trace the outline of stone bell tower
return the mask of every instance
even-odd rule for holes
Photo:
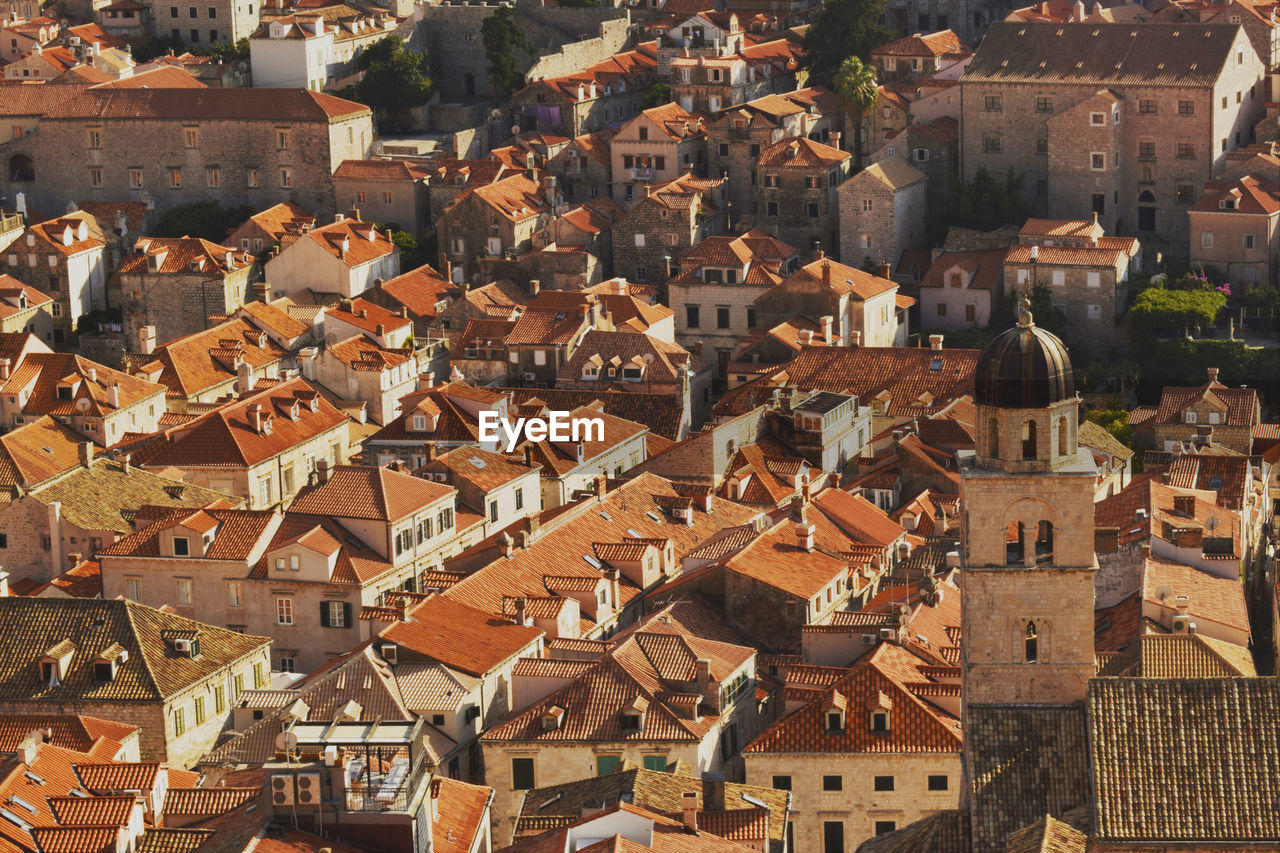
[[[1094,675],[1094,486],[1096,471],[1088,451],[1077,445],[1078,403],[1070,360],[1062,340],[1035,325],[1024,297],[1017,326],[995,337],[980,354],[975,374],[976,450],[972,464],[962,468],[962,669],[966,704],[1066,704],[1083,700],[1088,679]]]

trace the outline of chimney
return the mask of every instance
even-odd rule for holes
[[[620,595],[620,571],[617,567],[611,566],[606,569],[606,578],[608,578],[610,599],[613,608],[617,610],[621,608]]]
[[[346,218],[357,222],[361,221],[360,219],[361,213],[360,209],[352,208],[346,212]]]
[[[322,458],[317,461],[316,466],[317,482],[321,484],[327,483],[330,477],[331,471],[331,464],[329,460]]]
[[[930,337],[930,349],[933,351],[941,351],[943,348],[944,335],[940,334],[932,334]]]
[[[799,343],[803,346],[808,346],[812,344],[813,340],[813,331],[809,329],[801,329],[799,332]]]
[[[833,344],[832,331],[834,319],[832,315],[826,315],[820,318],[822,336],[825,343],[829,344]]]
[[[524,447],[524,463],[526,467],[533,468],[534,464],[532,456],[532,445],[527,443]]]
[[[523,626],[528,626],[527,615],[527,599],[522,596],[516,598],[514,603],[515,613],[514,620],[516,625]]]
[[[402,595],[395,596],[393,607],[398,622],[408,622],[408,598]]]
[[[431,462],[437,458],[437,446],[435,441],[426,441],[424,444],[424,454],[426,462]]]
[[[1184,616],[1188,615],[1189,607],[1189,596],[1184,594],[1175,596],[1175,606],[1178,616]]]
[[[595,477],[593,482],[594,492],[598,500],[602,501],[607,493],[607,475],[601,474]],[[580,441],[579,445],[580,449],[582,445]]]
[[[153,353],[156,346],[157,333],[155,325],[144,325],[138,330],[140,350],[141,354],[148,355]]]
[[[878,268],[878,274],[880,278],[886,279],[890,279],[891,275],[891,267],[889,263],[881,263]]]
[[[519,530],[516,535],[516,545],[522,550],[528,550],[530,542],[530,533],[526,530]]]
[[[85,376],[88,382],[96,382],[97,378],[96,367],[90,364],[85,371]]]
[[[108,404],[113,408],[119,409],[120,405],[120,391],[118,383],[112,382],[107,387]]]
[[[539,295],[541,288],[540,280],[536,279],[530,279],[528,286],[531,297],[535,298]]]
[[[811,523],[807,522],[796,526],[797,543],[799,547],[808,552],[813,552],[815,545],[814,538],[815,528]]]
[[[241,361],[237,366],[236,392],[240,395],[246,395],[252,390],[256,382],[256,378],[253,374],[252,366],[246,361]]]
[[[510,534],[504,532],[499,536],[498,541],[499,546],[505,559],[512,559],[514,551],[514,541]]]
[[[10,358],[0,358],[0,380],[7,380],[10,376],[12,363]]]
[[[1219,374],[1219,368],[1215,367],[1207,368],[1207,372],[1208,378],[1210,382],[1217,382]]]
[[[1174,506],[1175,512],[1185,517],[1194,517],[1195,513],[1195,495],[1176,495],[1174,498]]]
[[[123,473],[127,475],[131,473],[131,453],[125,453],[120,456],[119,460]]]
[[[94,446],[92,442],[87,441],[79,443],[79,458],[80,464],[87,468],[91,466],[92,460],[94,453]]]
[[[265,282],[257,282],[251,285],[255,301],[259,301],[266,302],[269,294],[269,285]]]
[[[823,260],[825,256],[824,251],[820,247],[816,247],[814,253],[814,260]]]
[[[261,434],[263,431],[264,417],[261,405],[257,403],[251,403],[246,408],[246,414],[250,424],[255,433]]]
[[[861,340],[862,334],[858,329],[850,332],[850,346],[855,347],[860,346],[862,342]]]
[[[824,285],[830,286],[831,282],[831,265],[829,260],[823,259],[822,264],[822,280]]]
[[[698,794],[695,792],[685,792],[681,794],[682,817],[682,822],[685,828],[693,832],[698,832]]]

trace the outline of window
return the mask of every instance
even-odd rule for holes
[[[1052,98],[1048,97],[1037,97],[1035,100],[1035,108],[1036,112],[1052,112],[1053,108],[1052,103]]]
[[[944,302],[939,302],[936,306],[936,310],[937,316],[942,317],[947,316],[947,304]]]
[[[1024,662],[1033,663],[1038,661],[1038,644],[1039,636],[1034,620],[1027,624],[1024,634]]]
[[[1100,112],[1095,112],[1090,114],[1090,122],[1091,126],[1101,126],[1105,125],[1105,114]]]
[[[989,135],[983,137],[983,149],[984,153],[1001,153],[1002,149],[1002,141],[1000,136]]]
[[[516,510],[522,510],[524,505],[523,488],[516,488],[514,492],[515,504]]]
[[[1095,288],[1100,287],[1101,283],[1100,278],[1100,273],[1096,272],[1088,272],[1086,276],[1086,282],[1088,287]]]
[[[976,323],[976,306],[973,304],[965,304],[965,321],[971,323]]]
[[[282,168],[280,171],[280,184],[281,188],[290,188],[292,185],[291,170],[287,168]]]
[[[792,786],[792,777],[789,775],[774,775],[772,778],[772,782],[771,787],[778,790],[786,790],[790,791]]]
[[[198,697],[194,700],[195,716],[195,722],[197,726],[204,724],[206,717],[205,701],[204,697]]]
[[[723,306],[717,306],[716,310],[717,326],[718,329],[726,329],[730,328],[730,311],[729,307]]]
[[[988,95],[984,97],[984,110],[997,112],[1002,111],[1002,97],[999,95]]]
[[[886,821],[875,821],[875,835],[880,835],[890,833],[896,831],[896,822],[891,820]]]
[[[893,791],[895,787],[893,775],[879,775],[874,777],[873,784],[874,791]]]
[[[250,168],[246,170],[246,185],[250,188],[257,188],[259,184],[258,170],[254,168]]]
[[[644,769],[660,772],[666,772],[669,764],[668,759],[666,755],[647,755],[643,757],[643,765]]]
[[[843,777],[839,775],[823,775],[822,787],[824,791],[839,791],[843,790]]]
[[[222,714],[226,709],[226,702],[225,687],[221,685],[214,686],[215,710],[215,714]]]
[[[263,662],[255,662],[252,667],[254,688],[257,689],[262,687],[266,682],[263,665]]]
[[[1092,152],[1090,155],[1090,170],[1099,171],[1105,170],[1105,153],[1101,152]]]
[[[813,219],[819,218],[819,204],[816,202],[808,202],[806,205],[806,210],[808,218]]]
[[[331,600],[321,602],[321,621],[322,627],[337,628],[345,628],[349,626],[350,603],[344,601]]]
[[[729,157],[729,145],[726,143],[721,143],[718,147],[718,152],[720,157]]]
[[[192,583],[191,579],[180,578],[176,580],[177,604],[184,606],[190,606],[192,603]]]
[[[238,698],[244,691],[244,673],[238,673],[233,676],[233,686],[232,698],[233,700]]]
[[[220,186],[220,170],[216,167],[209,167],[206,171],[207,186],[211,188],[216,188]]]
[[[242,602],[243,590],[243,582],[239,580],[231,580],[227,582],[227,606],[237,608],[243,606]]]
[[[135,577],[130,577],[125,579],[126,590],[125,594],[128,599],[135,601],[140,601],[141,597],[140,592],[141,578]]]
[[[198,128],[186,128],[184,131],[184,143],[186,148],[193,149],[199,147],[199,132]]]
[[[101,168],[91,168],[89,171],[89,178],[90,186],[95,187],[101,187],[103,184],[103,174]]]
[[[277,148],[282,150],[290,148],[290,131],[283,129],[277,129]]]
[[[687,328],[699,328],[700,324],[700,306],[696,305],[686,305],[686,324]]]
[[[174,6],[170,8],[170,18],[179,18],[179,12],[178,7]]]
[[[282,655],[278,658],[278,667],[279,671],[293,673],[296,669],[296,655],[290,654]]]
[[[175,736],[180,736],[184,734],[186,729],[185,713],[183,708],[176,708],[173,713],[174,729]]]
[[[1188,142],[1178,142],[1176,145],[1176,157],[1182,159],[1195,159],[1195,147],[1194,143]]]
[[[1101,319],[1101,306],[1097,304],[1087,304],[1087,317],[1090,319]]]
[[[1053,270],[1051,274],[1051,281],[1054,286],[1063,286],[1065,283],[1065,270]]]
[[[512,786],[514,790],[529,790],[535,788],[534,759],[530,757],[512,758]]]
[[[176,535],[173,539],[173,550],[175,556],[189,556],[190,552],[189,547],[189,539],[186,537],[177,537]]]
[[[197,19],[198,15],[198,11],[196,7],[192,6],[194,7],[189,7],[189,18],[193,19]]]
[[[190,30],[190,42],[198,44],[200,41],[200,35],[199,30],[194,28]]]
[[[1243,249],[1248,250],[1253,250],[1255,247],[1255,240],[1256,238],[1254,234],[1244,234],[1242,240]]]
[[[1175,188],[1175,203],[1181,205],[1189,205],[1194,203],[1195,197],[1195,192],[1194,185],[1177,185]]]
[[[1228,96],[1224,95],[1221,101],[1222,109],[1228,109]]]
[[[489,504],[489,518],[491,522],[497,522],[499,513],[497,501],[491,501]]]
[[[1157,102],[1153,99],[1139,99],[1139,107],[1138,112],[1142,115],[1153,115],[1157,114]]]
[[[1178,105],[1178,114],[1181,116],[1190,116],[1195,114],[1195,106],[1194,101],[1188,100],[1179,100]]]
[[[1145,158],[1155,158],[1156,154],[1156,150],[1155,141],[1139,141],[1139,156]]]
[[[860,234],[859,240],[861,248],[868,249],[872,247],[872,238],[870,232],[864,232]]]
[[[180,188],[182,185],[182,172],[181,168],[169,168],[169,179],[171,188]]]
[[[927,787],[929,791],[945,791],[949,789],[949,777],[944,774],[931,775],[928,776]]]
[[[596,757],[596,768],[597,776],[604,776],[609,775],[614,772],[621,763],[621,757],[617,755],[601,755]]]
[[[209,19],[216,19],[216,13],[217,9],[213,6],[209,6],[207,10]]]
[[[1214,244],[1214,232],[1206,231],[1202,231],[1201,236],[1201,248],[1213,248]]]
[[[1105,194],[1103,193],[1093,193],[1091,199],[1091,207],[1092,211],[1101,215],[1105,214],[1106,209]]]
[[[293,610],[293,603],[292,598],[286,597],[278,597],[276,600],[276,608],[277,624],[282,625],[294,625]]]
[[[779,185],[779,176],[767,174],[765,176],[764,186],[770,188],[777,188]]]

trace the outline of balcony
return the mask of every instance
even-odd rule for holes
[[[654,169],[651,167],[634,167],[629,170],[630,179],[634,181],[651,181],[654,177]]]
[[[422,784],[426,766],[420,754],[416,763],[412,764],[409,756],[402,754],[390,760],[380,754],[358,757],[350,761],[346,768],[345,810],[349,812],[407,812],[416,793]]]

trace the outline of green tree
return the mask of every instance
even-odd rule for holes
[[[189,52],[197,56],[206,56],[211,57],[222,63],[228,63],[248,59],[250,55],[250,45],[248,37],[243,37],[235,42],[216,42],[208,47],[192,46],[188,48]]]
[[[833,87],[836,75],[845,59],[853,55],[870,64],[870,51],[894,39],[894,34],[881,25],[885,4],[884,0],[831,0],[807,31],[803,40],[804,55],[801,61],[801,68],[808,73],[807,85],[819,85]]]
[[[226,240],[229,231],[243,222],[256,211],[252,206],[244,205],[228,209],[215,201],[205,200],[172,207],[160,216],[152,232],[154,236],[171,238],[187,236],[198,237],[220,244]]]
[[[931,211],[929,223],[930,239],[936,243],[942,242],[949,227],[956,226],[987,231],[1010,225],[1022,225],[1032,212],[1032,208],[1025,198],[1022,175],[1010,169],[1002,179],[980,167],[971,181],[966,182],[956,177],[950,178],[948,186],[948,204]]]
[[[400,251],[400,270],[405,271],[415,269],[429,262],[417,237],[410,232],[401,229],[398,223],[392,223],[380,226],[379,230],[392,230],[391,240]]]
[[[399,36],[390,36],[367,47],[357,61],[357,68],[364,72],[362,79],[355,85],[353,95],[355,99],[371,108],[379,118],[379,129],[385,132],[396,131],[411,127],[410,110],[428,101],[435,88],[426,54],[412,52]]]
[[[671,95],[670,86],[665,83],[654,83],[647,91],[642,101],[642,109],[649,109],[667,104],[671,102]]]
[[[512,91],[523,77],[515,53],[517,48],[531,54],[533,50],[524,35],[515,8],[511,6],[502,6],[482,21],[482,40],[489,65],[489,73],[494,95],[495,103]]]
[[[1131,342],[1137,352],[1156,335],[1165,334],[1178,335],[1197,326],[1204,328],[1213,325],[1219,312],[1225,307],[1228,298],[1225,294],[1215,290],[1172,290],[1159,287],[1150,287],[1140,293],[1127,315]]]
[[[878,83],[874,69],[871,65],[865,63],[857,56],[848,56],[841,63],[834,77],[834,91],[853,119],[854,150],[855,164],[861,165],[863,160],[861,125],[865,111],[873,107],[877,97]]]

